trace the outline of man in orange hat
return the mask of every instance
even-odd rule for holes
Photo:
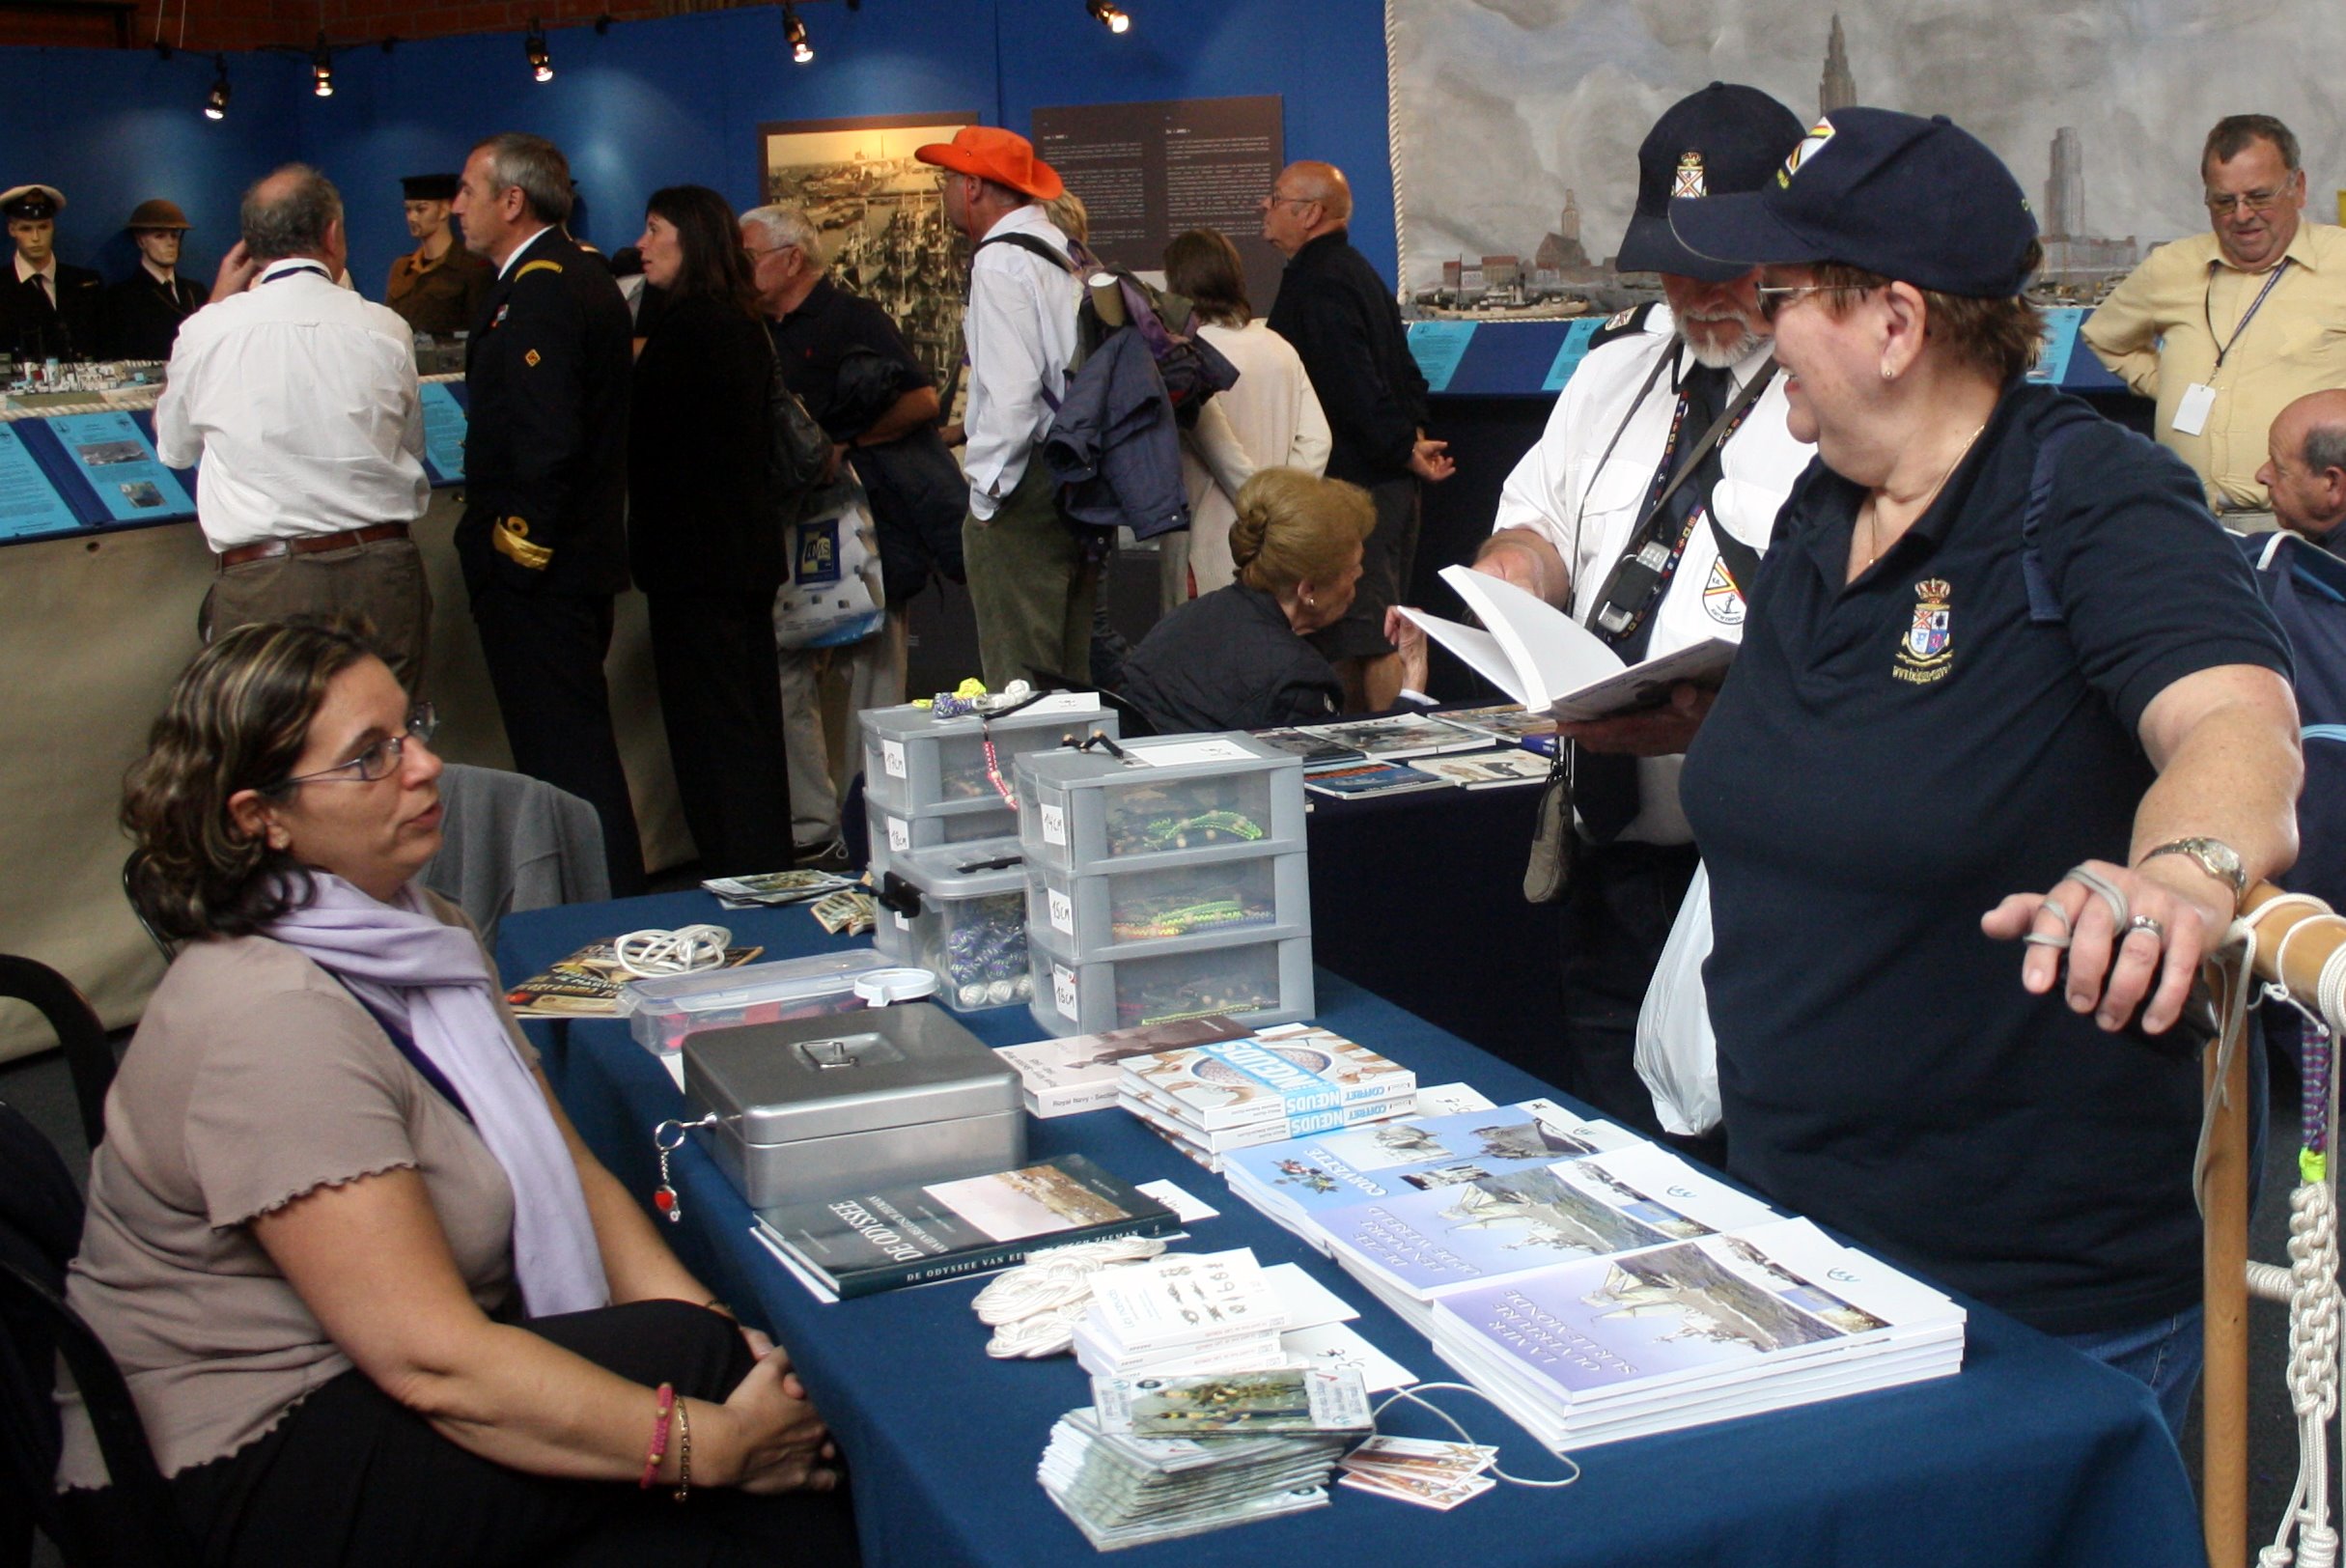
[[[1087,558],[1083,541],[1059,518],[1051,477],[1039,456],[1040,444],[1066,391],[1081,287],[1064,238],[1040,205],[1061,195],[1063,182],[1022,136],[995,127],[967,126],[949,143],[924,145],[914,155],[940,168],[946,219],[974,243],[964,333],[969,368],[964,469],[970,490],[963,541],[985,681],[992,689],[1041,674],[1083,677],[1088,671],[1095,561]]]

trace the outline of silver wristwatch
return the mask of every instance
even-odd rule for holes
[[[2230,846],[2210,837],[2192,836],[2169,841],[2148,851],[2137,862],[2137,869],[2160,856],[2173,854],[2187,856],[2211,877],[2227,883],[2233,891],[2236,912],[2246,896],[2248,880],[2240,855]]]

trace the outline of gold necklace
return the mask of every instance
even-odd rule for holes
[[[1895,540],[1882,540],[1879,502],[1882,491],[1877,489],[1869,491],[1862,508],[1861,521],[1869,538],[1874,541],[1874,548],[1858,572],[1859,576],[1871,569]],[[1970,434],[1933,484],[1914,503],[1917,518],[1925,512],[1984,430],[1985,420]]]

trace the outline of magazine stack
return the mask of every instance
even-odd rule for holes
[[[1373,1426],[1368,1398],[1357,1375],[1350,1370],[1283,1369],[1185,1378],[1095,1379],[1093,1407],[1070,1412],[1056,1424],[1037,1472],[1047,1494],[1099,1550],[1107,1551],[1185,1536],[1325,1506],[1336,1462]]]
[[[1323,1250],[1428,1338],[1438,1355],[1549,1445],[1559,1451],[1954,1373],[1962,1364],[1965,1312],[1941,1293],[1771,1208],[1705,1171],[1608,1122],[1573,1116],[1550,1101],[1346,1130],[1231,1153],[1224,1167],[1233,1192]]]
[[[1019,848],[1023,859],[1033,1016],[1053,1036],[1103,1033],[1219,1014],[1251,1028],[1306,1018],[1313,1012],[1310,904],[1299,764],[1292,757],[1235,733],[1027,754],[1018,759]]]
[[[1253,1036],[1124,1058],[1119,1065],[1120,1103],[1185,1154],[1210,1170],[1220,1171],[1229,1153],[1322,1131],[1352,1127],[1410,1113],[1415,1107],[1416,1076],[1388,1059],[1321,1026],[1296,1024],[1259,1030]]]

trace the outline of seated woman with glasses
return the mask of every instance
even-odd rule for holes
[[[1360,488],[1287,466],[1260,470],[1240,489],[1228,545],[1238,574],[1235,582],[1178,606],[1161,619],[1126,659],[1124,696],[1157,734],[1261,728],[1323,720],[1340,709],[1344,691],[1334,669],[1305,637],[1343,618],[1362,571],[1363,543],[1375,525],[1374,506]]]
[[[227,633],[186,669],[126,782],[122,820],[144,854],[135,898],[151,924],[186,943],[155,992],[112,1087],[68,1295],[121,1364],[156,1457],[207,1563],[413,1563],[850,1560],[852,1531],[837,1484],[824,1428],[782,1354],[725,1314],[569,1127],[463,916],[412,881],[441,841],[433,725],[368,645],[342,630],[261,623]],[[106,1481],[85,1411],[69,1400],[60,1486],[99,1489]],[[76,1499],[84,1519],[104,1517],[103,1492]]]

